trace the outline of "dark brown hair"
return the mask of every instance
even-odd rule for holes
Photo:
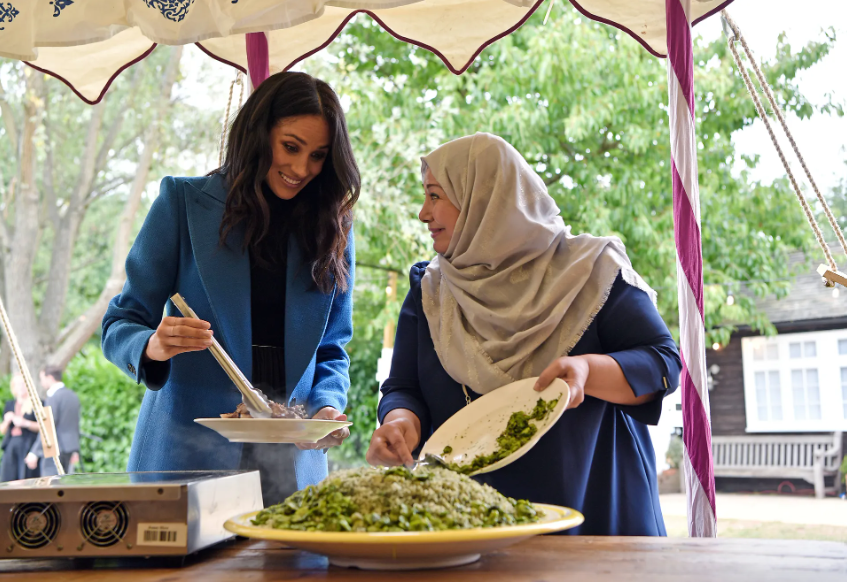
[[[331,142],[329,151],[321,172],[304,187],[294,199],[288,223],[290,231],[296,238],[305,260],[310,265],[312,281],[323,292],[328,294],[336,283],[342,292],[348,289],[350,267],[344,257],[352,224],[352,208],[359,196],[361,181],[359,171],[355,161],[342,107],[337,96],[328,84],[307,74],[298,72],[283,72],[271,76],[256,88],[236,117],[229,131],[224,165],[212,173],[225,174],[228,187],[225,210],[220,229],[220,243],[224,246],[228,233],[243,221],[246,228],[242,251],[262,252],[259,245],[269,231],[270,211],[262,193],[262,187],[272,163],[271,131],[282,119],[313,114],[323,117],[329,126]]]
[[[55,366],[47,366],[43,368],[42,373],[46,376],[52,377],[56,382],[61,382],[63,377],[63,371],[61,367]]]

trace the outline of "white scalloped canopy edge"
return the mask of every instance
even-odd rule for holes
[[[545,0],[235,0],[74,0],[11,0],[0,5],[0,56],[26,61],[36,68],[60,78],[87,102],[98,102],[114,78],[123,70],[146,56],[159,44],[177,45],[196,42],[209,55],[246,71],[246,32],[267,32],[271,72],[283,71],[330,43],[356,13],[365,12],[398,39],[418,45],[437,54],[455,74],[464,71],[483,48],[519,27]],[[665,0],[570,0],[584,15],[624,30],[656,56],[665,56]],[[695,24],[733,0],[692,0],[690,18]],[[15,15],[7,12],[12,5]]]

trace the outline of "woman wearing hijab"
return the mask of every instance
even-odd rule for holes
[[[19,373],[12,377],[10,385],[14,398],[5,403],[3,419],[0,423],[0,432],[3,436],[2,445],[3,456],[0,462],[0,482],[31,478],[40,476],[38,469],[29,469],[25,463],[25,459],[37,437],[40,429],[35,417],[32,404],[23,378]]]
[[[593,535],[666,535],[659,504],[654,453],[646,425],[658,423],[662,398],[676,387],[681,367],[677,347],[654,305],[654,293],[635,272],[618,237],[571,236],[543,182],[515,149],[494,135],[478,134],[449,142],[422,159],[426,198],[419,216],[431,232],[437,257],[411,267],[409,292],[401,309],[390,376],[383,384],[379,410],[380,427],[373,435],[367,459],[373,465],[407,465],[431,433],[460,409],[481,395],[524,378],[540,377],[535,389],[542,390],[559,376],[572,388],[568,409],[550,431],[525,455],[507,467],[476,477],[508,496],[572,507],[585,514],[585,524],[567,533]]]
[[[316,444],[233,444],[214,432],[195,423],[193,419],[233,412],[242,396],[207,350],[214,335],[247,378],[275,402],[303,404],[311,418],[344,420],[349,378],[349,359],[343,347],[352,336],[352,291],[354,271],[352,208],[360,192],[360,175],[353,155],[343,110],[335,92],[325,83],[304,73],[284,72],[269,77],[251,94],[230,128],[224,165],[204,178],[166,177],[126,261],[127,281],[121,293],[112,300],[103,320],[102,346],[105,356],[137,382],[147,385],[127,465],[130,471],[259,469],[265,504],[277,503],[296,490],[318,482],[328,473],[325,448],[339,445],[350,433],[345,427]],[[168,299],[178,291],[201,319],[182,318]]]

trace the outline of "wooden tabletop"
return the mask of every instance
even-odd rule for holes
[[[122,582],[205,582],[316,579],[336,581],[392,581],[433,580],[441,582],[548,582],[555,580],[602,582],[684,582],[717,581],[722,582],[847,581],[847,545],[834,542],[777,540],[641,538],[546,536],[532,539],[498,552],[483,556],[481,560],[468,566],[438,570],[402,572],[372,572],[332,567],[323,556],[283,548],[268,542],[241,540],[227,543],[189,557],[182,567],[154,562],[141,564],[76,563],[65,560],[0,560],[0,572],[13,574],[0,577],[21,582],[97,582],[118,580]]]

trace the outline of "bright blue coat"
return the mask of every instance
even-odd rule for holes
[[[236,227],[229,235],[225,248],[218,243],[227,190],[222,175],[196,178],[166,177],[126,261],[127,280],[121,293],[112,299],[103,320],[102,346],[105,356],[137,382],[147,385],[135,431],[127,470],[132,471],[238,469],[242,445],[231,443],[213,431],[194,422],[194,418],[215,417],[234,410],[242,397],[209,351],[185,353],[163,363],[153,362],[142,365],[142,354],[165,309],[168,315],[180,315],[168,298],[178,291],[199,317],[210,322],[216,338],[249,380],[252,368],[251,296],[249,254],[241,251],[245,229]],[[349,358],[343,348],[352,336],[353,233],[346,253],[351,270],[348,291],[325,294],[315,288],[293,235],[288,244],[285,317],[285,369],[287,386],[294,386],[291,396],[311,414],[328,405],[344,411],[349,387]],[[295,462],[298,488],[318,482],[327,475],[327,458],[320,450],[297,451]]]

